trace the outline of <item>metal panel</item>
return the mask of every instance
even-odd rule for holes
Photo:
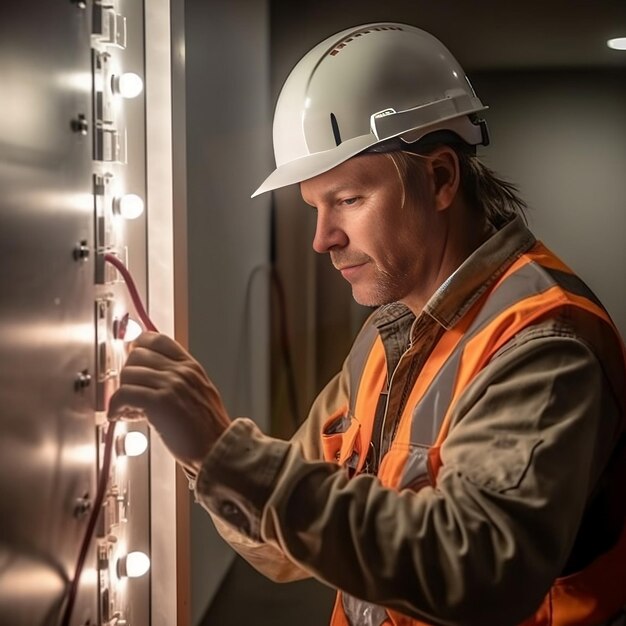
[[[84,532],[86,517],[76,513],[80,497],[93,497],[95,485],[95,444],[93,422],[93,386],[83,387],[77,383],[79,373],[93,374],[93,259],[75,259],[73,252],[79,242],[92,245],[91,146],[90,135],[80,133],[79,115],[89,125],[91,98],[89,39],[89,13],[75,4],[37,2],[26,4],[13,0],[0,4],[0,83],[2,90],[0,113],[0,421],[0,623],[15,626],[54,623],[59,614],[66,582],[74,567],[78,540]],[[86,577],[76,610],[77,619],[95,619],[96,613],[95,581]],[[93,557],[87,565],[94,567]]]
[[[0,4],[0,255],[0,525],[0,624],[32,626],[58,624],[73,574],[95,491],[99,447],[96,408],[103,409],[124,356],[121,342],[112,337],[112,319],[132,310],[124,286],[115,276],[98,271],[94,215],[114,221],[115,241],[104,242],[128,263],[143,294],[147,283],[145,218],[125,222],[113,215],[112,196],[132,192],[145,198],[145,99],[124,100],[111,94],[110,74],[104,85],[94,80],[92,46],[105,57],[109,74],[131,71],[143,76],[143,3],[139,0],[124,0],[104,6],[79,1],[51,3],[40,0],[26,4],[14,0]],[[81,576],[77,603],[72,614],[72,624],[81,625],[117,621],[116,612],[131,625],[149,625],[150,577],[120,579],[116,573],[117,558],[134,549],[150,554],[148,456],[126,458],[115,454],[104,514]],[[110,142],[101,151],[99,139],[110,140],[118,130],[120,154],[113,154]],[[110,194],[94,197],[94,172]],[[105,111],[92,96],[107,92],[110,108]],[[111,566],[104,569],[95,554],[111,554]],[[98,368],[104,354],[96,345],[107,350],[106,368]],[[148,434],[146,424],[133,427]],[[101,36],[92,37],[92,26]],[[128,427],[119,425],[119,435]]]

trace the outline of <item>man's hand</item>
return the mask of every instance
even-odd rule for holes
[[[231,422],[218,392],[199,363],[175,341],[164,335],[146,332],[137,339],[120,376],[120,387],[110,399],[108,411],[109,419],[132,419],[144,415],[161,436],[166,445],[179,462],[189,470],[197,473],[204,457]]]

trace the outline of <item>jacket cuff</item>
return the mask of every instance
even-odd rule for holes
[[[260,524],[262,513],[271,494],[289,449],[289,443],[264,435],[252,421],[246,418],[239,418],[233,422],[218,440],[204,461],[196,479],[195,492],[196,501],[209,511],[242,534],[256,541],[260,541]]]

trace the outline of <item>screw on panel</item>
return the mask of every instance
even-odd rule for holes
[[[73,253],[74,259],[78,261],[81,260],[85,260],[89,259],[90,251],[87,240],[83,240],[75,246]]]
[[[75,389],[78,391],[86,388],[90,386],[92,380],[92,376],[89,373],[87,369],[85,369],[77,375],[75,382]]]
[[[85,493],[83,496],[77,499],[74,509],[74,516],[79,519],[83,517],[90,511],[91,507],[91,502],[89,498],[89,494]]]
[[[78,8],[82,9],[86,9],[86,1],[84,0],[70,0],[71,3],[76,5]]]
[[[83,135],[88,135],[89,125],[85,115],[80,113],[76,118],[71,121],[71,127],[73,131],[79,133]]]

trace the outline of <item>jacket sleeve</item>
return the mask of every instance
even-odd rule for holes
[[[254,538],[238,529],[238,525],[224,521],[232,512],[232,507],[222,505],[216,509],[206,505],[205,489],[198,489],[198,482],[196,479],[196,500],[203,504],[211,516],[218,533],[227,541],[236,552],[267,577],[277,582],[288,582],[310,577],[310,571],[293,561],[276,542],[265,542],[258,535]],[[321,431],[325,419],[347,403],[347,386],[345,368],[336,375],[326,386],[316,399],[307,418],[292,437],[288,446],[292,453],[307,461],[318,461],[323,459],[321,444]],[[228,442],[243,437],[246,441],[249,437],[248,430],[256,433],[256,429],[249,420],[236,420],[231,428],[235,431],[228,435],[209,456],[223,455],[224,461],[228,462],[228,458],[238,454],[236,448],[230,448]],[[259,446],[263,454],[278,466],[282,461],[284,447],[280,441],[278,446]],[[267,489],[267,485],[272,486],[276,477],[273,472],[267,472],[260,476],[262,483],[269,483],[258,488]],[[203,486],[214,482],[205,470]],[[246,433],[243,435],[237,434],[242,430]],[[241,467],[240,471],[246,472],[245,468]],[[268,437],[263,441],[271,441]],[[209,491],[214,487],[208,487]]]
[[[436,486],[398,492],[383,487],[375,476],[361,475],[351,479],[340,466],[318,460],[320,454],[307,455],[301,441],[283,442],[264,436],[250,420],[238,419],[218,442],[205,461],[197,480],[197,498],[203,506],[251,541],[294,564],[294,568],[357,597],[433,623],[496,626],[518,623],[534,611],[568,559],[588,498],[612,450],[620,417],[596,357],[584,343],[572,336],[527,333],[493,360],[466,390],[457,405],[452,429],[441,450],[443,464]]]

